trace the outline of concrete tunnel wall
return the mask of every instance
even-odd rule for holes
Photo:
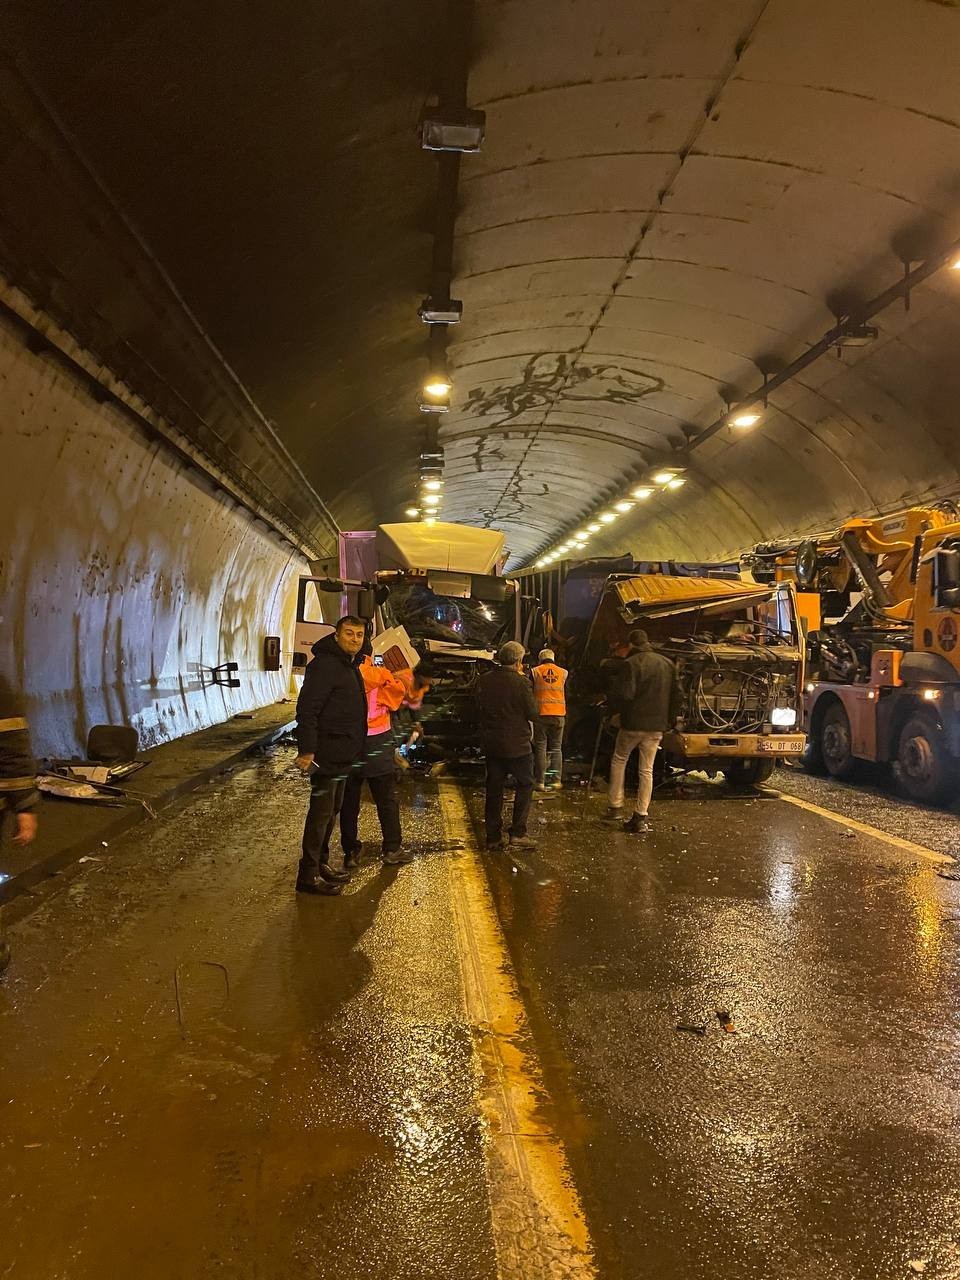
[[[23,690],[37,755],[81,753],[91,724],[124,722],[137,728],[144,748],[222,721],[238,711],[275,702],[288,693],[297,577],[309,568],[296,552],[163,444],[149,439],[117,405],[98,403],[62,365],[28,350],[13,330],[0,323],[0,490],[2,667]],[[240,689],[212,685],[208,668],[227,661],[239,663]],[[268,633],[282,637],[282,671],[263,671],[263,639]]]

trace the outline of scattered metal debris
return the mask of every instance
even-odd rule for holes
[[[707,1026],[704,1024],[679,1023],[675,1026],[677,1031],[689,1033],[697,1036],[704,1037],[707,1031]]]

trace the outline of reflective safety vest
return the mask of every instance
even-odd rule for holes
[[[565,716],[566,708],[564,688],[568,675],[568,671],[552,662],[546,662],[532,669],[534,690],[539,716]]]
[[[367,730],[368,736],[386,733],[391,727],[391,712],[398,710],[406,699],[407,688],[402,679],[385,668],[376,666],[369,657],[365,657],[360,667],[368,703]]]

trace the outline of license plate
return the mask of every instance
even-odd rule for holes
[[[766,738],[760,738],[757,743],[757,747],[760,752],[779,754],[785,754],[791,752],[792,744],[789,740],[785,740]]]

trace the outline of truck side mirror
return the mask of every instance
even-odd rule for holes
[[[374,618],[377,606],[376,590],[369,588],[361,588],[357,594],[357,613],[359,617],[365,620],[370,620]]]
[[[933,569],[933,586],[936,605],[940,607],[957,607],[960,603],[960,551],[952,548],[941,548],[936,553]]]

